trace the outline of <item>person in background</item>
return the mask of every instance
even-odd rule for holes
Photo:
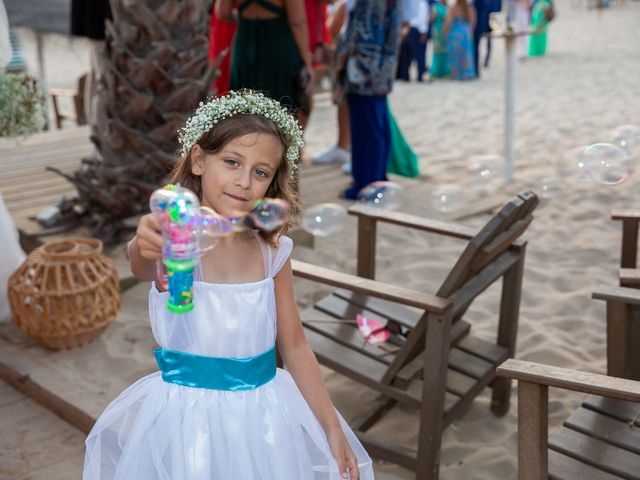
[[[215,8],[212,8],[210,19],[209,52],[209,61],[215,64],[220,54],[225,55],[220,65],[220,75],[216,78],[212,87],[217,95],[225,94],[229,91],[230,77],[230,68],[231,50],[236,30],[236,23],[222,20],[215,14]]]
[[[553,6],[550,0],[536,0],[533,6],[531,14],[531,23],[534,33],[532,33],[529,43],[529,55],[533,57],[545,55],[547,47],[547,29],[549,21],[553,18],[554,13]]]
[[[354,3],[349,11],[349,17],[345,34],[341,36],[336,49],[338,70],[338,77],[343,79],[335,93],[334,98],[339,95],[339,89],[346,95],[349,111],[352,151],[352,168],[353,184],[342,194],[349,199],[356,199],[358,193],[362,188],[375,181],[386,180],[386,170],[391,147],[391,134],[387,101],[387,95],[391,91],[396,71],[396,61],[402,17],[397,0],[359,0]]]
[[[215,6],[217,16],[222,20],[238,22],[232,53],[231,68],[230,89],[235,90],[246,88],[264,92],[296,113],[297,117],[303,128],[306,126],[310,105],[309,99],[313,85],[313,75],[312,56],[310,52],[305,9],[303,2],[292,0],[242,0],[235,10],[233,0],[217,0]]]
[[[474,63],[477,76],[480,77],[479,54],[479,46],[481,38],[487,33],[490,32],[489,21],[489,16],[491,5],[490,6],[491,0],[473,0],[473,6],[475,9],[477,21],[473,33],[473,41]],[[490,47],[490,37],[487,37],[488,43],[488,50],[487,55],[489,55]]]
[[[438,78],[448,77],[450,74],[447,56],[446,37],[443,33],[444,20],[446,16],[447,12],[446,0],[438,0],[432,5],[431,20],[431,26],[433,49],[433,55],[429,73],[431,77]]]
[[[476,78],[476,71],[474,66],[473,53],[473,35],[472,33],[476,23],[476,17],[474,7],[466,0],[456,0],[455,4],[448,10],[443,29],[443,34],[447,40],[447,55],[452,79],[465,80]]]
[[[417,11],[416,15],[410,18],[408,31],[404,36],[400,47],[401,53],[399,57],[397,78],[405,81],[409,81],[409,71],[414,60],[417,64],[418,74],[417,80],[422,83],[423,77],[427,70],[426,63],[427,34],[429,26],[429,8],[427,0],[418,0],[417,5]]]
[[[515,0],[515,32],[525,32],[529,29],[530,21],[530,10],[531,4],[530,0]],[[517,44],[518,56],[521,61],[525,60],[528,52],[529,35],[521,35],[517,37]]]

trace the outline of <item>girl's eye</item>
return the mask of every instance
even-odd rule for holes
[[[256,174],[261,177],[266,178],[270,175],[266,172],[262,170],[256,170]]]
[[[238,162],[236,160],[230,159],[225,159],[224,161],[227,165],[235,167],[236,166],[238,166]]]

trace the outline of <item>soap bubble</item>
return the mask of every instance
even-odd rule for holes
[[[337,233],[343,230],[347,222],[347,213],[343,206],[332,203],[323,203],[314,206],[304,211],[302,217],[302,224],[303,228],[315,236],[326,237]]]
[[[558,179],[555,177],[547,177],[542,180],[541,191],[541,198],[550,198],[556,195],[559,189]]]
[[[478,188],[485,190],[493,189],[503,184],[505,180],[505,174],[506,162],[505,158],[499,155],[490,154],[484,155],[474,155],[469,158],[467,169],[472,185]]]
[[[385,181],[378,181],[370,184],[362,189],[358,194],[358,202],[372,208],[384,210],[391,210],[401,205],[403,201],[404,191],[403,187],[393,182]]]
[[[285,200],[277,199],[263,198],[257,203],[255,208],[248,214],[252,222],[254,228],[266,231],[270,231],[274,230],[282,225],[286,222],[288,213],[288,204]]]
[[[618,127],[611,132],[612,144],[620,148],[625,152],[628,159],[632,158],[640,153],[640,127],[629,124],[627,125],[622,125]]]
[[[605,185],[613,185],[622,183],[626,178],[628,174],[625,152],[620,148],[614,145],[605,143],[597,143],[588,147],[584,153],[584,157],[585,167],[591,178]]]
[[[558,160],[557,167],[558,174],[562,177],[569,179],[585,180],[591,178],[585,167],[584,151],[590,146],[586,145],[581,146],[575,147],[569,150]]]
[[[460,209],[462,207],[463,197],[463,192],[460,186],[452,184],[445,184],[439,186],[432,191],[431,198],[432,205],[436,211],[446,213],[453,212]]]
[[[200,221],[196,233],[198,240],[200,253],[202,254],[214,248],[220,238],[232,233],[233,227],[225,217],[220,215],[211,208],[202,206],[198,210]]]

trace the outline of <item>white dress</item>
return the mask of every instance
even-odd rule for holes
[[[253,390],[229,391],[194,388],[164,382],[159,371],[144,377],[125,390],[106,408],[87,437],[83,479],[171,480],[186,479],[246,480],[337,480],[342,478],[330,450],[324,431],[287,371],[279,369],[273,380]],[[153,284],[149,296],[150,319],[155,340],[162,348],[211,357],[244,358],[256,356],[274,347],[276,336],[276,310],[273,278],[291,254],[292,241],[281,236],[279,249],[270,248],[257,234],[265,261],[266,278],[256,282],[237,284],[216,284],[194,281],[194,308],[189,314],[175,315],[166,308],[167,292],[159,292]],[[346,438],[357,456],[362,480],[373,479],[372,461],[342,417],[338,413]],[[198,267],[194,276],[201,278]]]

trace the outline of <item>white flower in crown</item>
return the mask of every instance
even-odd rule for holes
[[[297,169],[299,155],[304,144],[302,138],[302,130],[297,120],[278,102],[265,96],[264,94],[250,90],[242,90],[238,91],[231,91],[225,96],[211,99],[206,103],[200,102],[199,107],[193,116],[187,120],[185,126],[178,131],[182,155],[186,155],[202,136],[212,129],[220,120],[240,114],[249,114],[260,115],[273,122],[283,134],[287,142],[286,156],[291,174]]]

